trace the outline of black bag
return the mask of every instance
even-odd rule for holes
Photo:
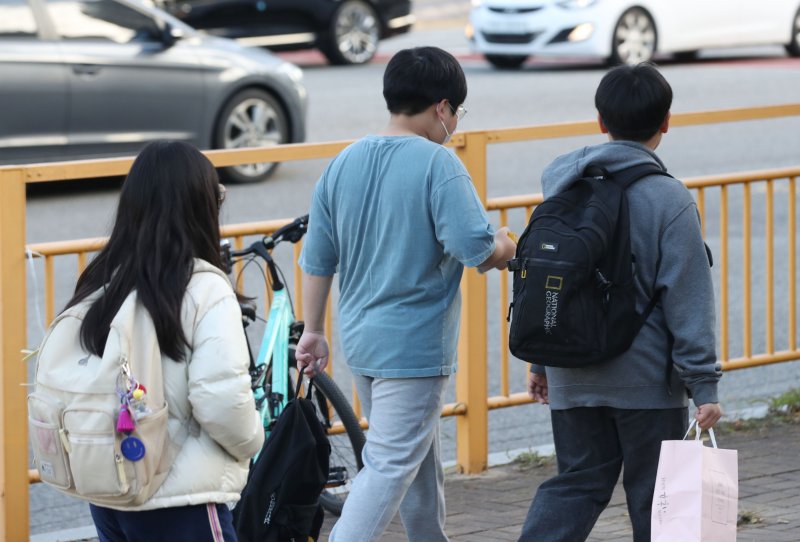
[[[625,190],[635,182],[649,175],[669,175],[655,164],[644,164],[611,175],[602,168],[589,165],[581,177],[565,191],[547,199],[536,208],[518,244],[515,258],[509,262],[509,270],[513,272],[513,300],[509,309],[509,318],[513,315],[509,337],[509,348],[517,358],[537,364],[556,367],[581,367],[615,357],[628,349],[658,300],[658,292],[641,315],[636,311],[634,277],[635,259],[631,253],[629,212]]]
[[[299,380],[294,398],[288,403],[278,418],[251,470],[240,501],[232,512],[239,542],[306,542],[310,539],[317,541],[323,520],[323,511],[318,499],[327,483],[331,448],[325,428],[317,417],[311,397],[313,380],[305,398],[299,396],[300,386]]]

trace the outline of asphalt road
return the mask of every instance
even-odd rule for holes
[[[319,54],[293,54],[288,57],[303,66],[310,97],[308,141],[350,140],[382,129],[388,118],[381,94],[381,80],[386,59],[397,49],[419,45],[436,45],[450,50],[462,60],[469,84],[466,118],[458,126],[462,130],[508,127],[594,118],[593,93],[606,68],[596,62],[574,59],[561,63],[532,60],[520,72],[499,72],[468,51],[460,25],[468,2],[439,3],[421,0],[416,9],[430,9],[419,31],[383,42],[379,58],[369,65],[357,67],[332,67],[321,64]],[[675,91],[673,113],[796,102],[800,85],[800,60],[784,58],[781,48],[705,53],[698,62],[679,64],[663,59],[663,71]],[[671,130],[658,151],[674,175],[681,177],[800,165],[800,118],[793,118]],[[119,182],[100,182],[30,191],[27,213],[27,238],[30,243],[106,235],[113,218]],[[311,191],[327,161],[282,164],[271,180],[259,185],[230,186],[221,218],[225,224],[294,216],[306,212]],[[514,144],[489,148],[489,197],[538,192],[540,172],[552,158],[575,147],[604,141],[600,136]],[[498,459],[512,451],[533,446],[547,446],[551,439],[546,408],[530,405],[490,413],[490,449]],[[759,405],[762,399],[800,385],[796,363],[729,373],[721,389],[724,409],[741,412]],[[85,507],[60,500],[44,487],[32,488],[32,533],[88,524]],[[65,265],[58,265],[57,305],[64,304],[74,280],[74,272]],[[444,460],[454,459],[455,425],[451,419],[442,422]],[[718,246],[716,207],[709,193],[709,241],[713,249]],[[36,344],[42,335],[36,310],[28,310],[30,344]],[[512,363],[512,392],[523,391],[524,363]],[[760,242],[754,246],[754,285],[762,284]],[[495,361],[490,362],[490,393],[497,393],[499,386]],[[763,215],[763,195],[756,191],[755,228]],[[785,192],[779,186],[776,195],[777,213],[785,212]],[[347,389],[346,369],[340,359],[336,371],[338,381]],[[786,231],[776,232],[776,254],[785,246]],[[762,318],[756,318],[756,346],[763,341]],[[775,298],[781,301],[786,285],[786,278],[779,282]],[[41,288],[29,288],[29,302],[44,294]],[[731,246],[731,262],[738,262],[739,244]],[[497,358],[498,344],[490,343],[490,361]],[[490,295],[496,300],[496,279],[491,280]],[[522,230],[521,217],[511,229]],[[443,9],[453,9],[452,15],[438,13]],[[36,271],[41,279],[42,267],[37,264]]]

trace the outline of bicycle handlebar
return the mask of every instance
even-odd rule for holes
[[[296,243],[304,236],[307,230],[308,218],[307,214],[296,219],[292,222],[283,226],[270,235],[265,236],[260,240],[255,242],[245,249],[231,251],[231,257],[234,258],[254,254],[261,256],[262,249],[271,250],[277,245],[285,241]]]
[[[273,260],[269,252],[279,244],[286,241],[293,243],[300,241],[307,231],[308,215],[304,215],[283,226],[274,232],[253,243],[249,247],[239,250],[231,250],[230,243],[223,243],[221,250],[223,263],[228,270],[232,269],[233,259],[249,255],[257,255],[266,262],[273,279],[273,287],[282,288],[282,284],[278,277]]]

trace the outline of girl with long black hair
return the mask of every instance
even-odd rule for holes
[[[202,153],[187,143],[162,141],[148,144],[135,160],[122,188],[115,223],[107,244],[81,275],[67,309],[98,293],[85,317],[80,337],[86,351],[102,356],[109,333],[109,326],[127,297],[134,291],[152,319],[163,360],[164,395],[168,406],[170,436],[189,424],[188,436],[182,443],[166,479],[152,497],[137,507],[117,508],[91,504],[91,512],[101,541],[232,541],[236,539],[227,503],[235,502],[246,480],[249,460],[260,448],[264,439],[249,386],[248,357],[237,297],[222,270],[219,248],[219,211],[225,192],[211,163]]]

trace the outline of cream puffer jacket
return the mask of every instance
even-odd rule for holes
[[[263,429],[257,414],[250,387],[249,360],[238,301],[226,276],[218,269],[205,261],[196,259],[193,274],[188,285],[182,308],[182,324],[190,349],[185,361],[179,363],[164,357],[163,364],[165,398],[169,406],[169,432],[172,437],[180,433],[184,420],[189,420],[189,434],[181,448],[164,483],[150,499],[140,506],[120,508],[129,511],[212,503],[229,503],[238,501],[247,478],[249,459],[260,450],[264,439]]]

